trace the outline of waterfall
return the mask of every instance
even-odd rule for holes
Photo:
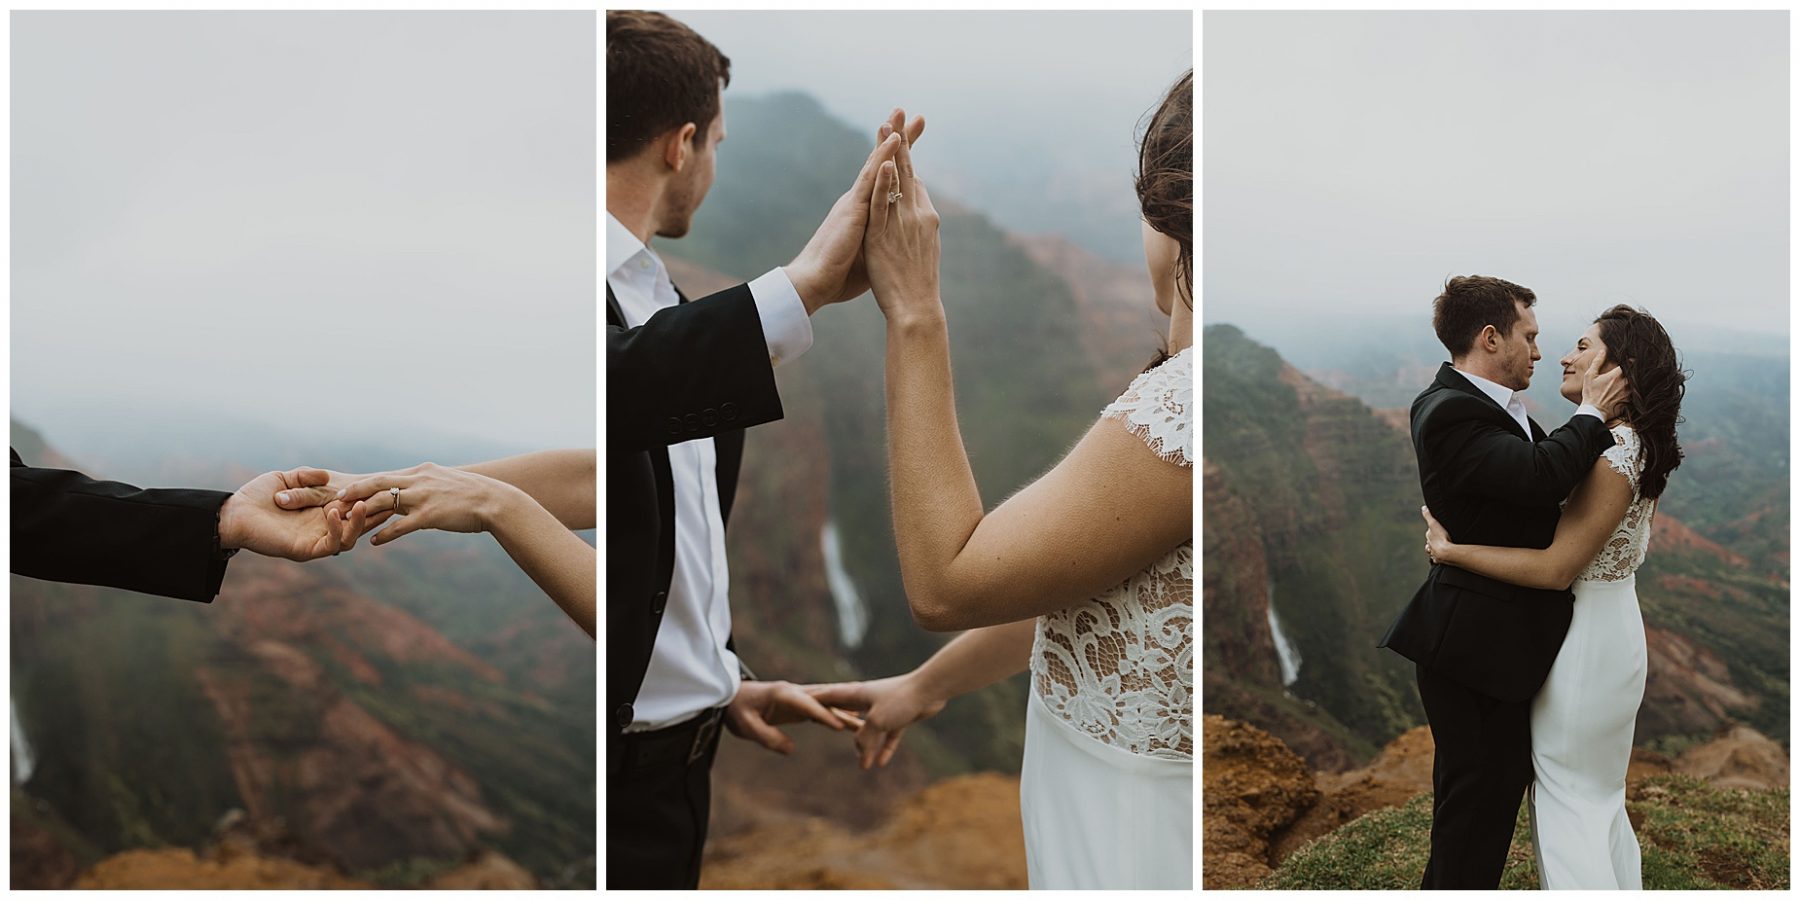
[[[1268,620],[1278,657],[1284,688],[1292,685],[1297,679],[1301,661],[1300,655],[1293,643],[1283,632],[1274,604],[1274,587],[1272,579],[1269,583],[1267,608]]]
[[[839,637],[844,647],[854,650],[863,642],[868,626],[868,611],[851,578],[843,566],[839,537],[835,522],[829,518],[822,529],[821,539],[827,581],[837,616]]]
[[[22,784],[30,778],[35,765],[30,745],[26,738],[16,710],[16,705],[9,696],[9,707],[11,714],[11,741],[13,785]]]

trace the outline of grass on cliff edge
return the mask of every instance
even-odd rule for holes
[[[1789,794],[1787,790],[1749,791],[1717,789],[1698,779],[1664,775],[1644,783],[1637,801],[1628,803],[1642,851],[1644,889],[1789,889]],[[1374,811],[1305,846],[1256,887],[1263,889],[1417,889],[1429,848],[1431,794],[1417,796],[1402,807]],[[1529,825],[1523,805],[1500,885],[1502,889],[1538,889]]]

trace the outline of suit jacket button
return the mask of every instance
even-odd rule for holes
[[[689,432],[694,432],[700,430],[701,424],[701,420],[699,414],[689,413],[684,418]]]
[[[618,727],[622,729],[630,725],[634,718],[634,710],[632,704],[628,703],[624,703],[615,709],[615,721]]]
[[[683,432],[683,424],[681,419],[677,417],[672,417],[667,420],[668,431],[671,436],[678,435]]]
[[[716,425],[718,421],[718,415],[717,410],[709,408],[702,413],[702,421],[704,425],[710,428]]]
[[[736,405],[730,402],[723,404],[719,408],[722,419],[727,423],[735,421],[739,415]]]
[[[653,614],[660,615],[663,613],[666,607],[667,595],[667,591],[658,591],[653,596]]]

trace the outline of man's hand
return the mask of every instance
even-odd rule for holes
[[[218,527],[222,549],[246,549],[258,554],[297,561],[307,561],[331,555],[353,546],[358,536],[384,521],[388,514],[356,512],[341,520],[336,516],[343,505],[335,501],[336,491],[328,488],[332,474],[321,469],[301,468],[283,472],[269,472],[251,480],[234,492],[220,508]]]
[[[1581,404],[1594,406],[1600,410],[1603,420],[1610,422],[1619,415],[1630,394],[1630,386],[1624,377],[1622,367],[1616,367],[1610,372],[1599,374],[1606,357],[1606,349],[1602,347],[1593,356],[1583,374]]]
[[[923,117],[916,117],[908,124],[903,110],[897,108],[877,132],[877,144],[849,190],[840,196],[815,233],[792,263],[784,269],[810,315],[822,306],[855,298],[870,289],[862,253],[864,232],[869,221],[870,199],[877,172],[883,163],[893,158],[902,140],[910,147],[922,135],[925,125]]]
[[[845,727],[841,721],[803,689],[787,682],[744,681],[727,710],[725,718],[728,729],[737,737],[755,742],[774,752],[788,754],[794,750],[793,741],[776,726],[811,720],[840,731]]]

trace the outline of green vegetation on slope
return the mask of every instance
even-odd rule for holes
[[[213,706],[202,691],[193,670],[215,652],[206,607],[181,601],[146,598],[117,591],[101,591],[97,601],[89,589],[13,577],[14,609],[38,597],[53,616],[46,622],[12,620],[12,699],[37,761],[25,791],[48,804],[88,841],[105,851],[169,844],[198,845],[225,810],[242,805],[227,761],[224,736]]]
[[[1420,721],[1410,662],[1374,647],[1394,615],[1422,581],[1427,565],[1419,551],[1418,486],[1407,441],[1357,400],[1319,396],[1304,410],[1295,388],[1282,380],[1283,360],[1230,326],[1209,326],[1203,334],[1203,457],[1249,507],[1268,562],[1271,601],[1300,657],[1299,678],[1288,691],[1313,705],[1322,728],[1350,730],[1370,749]],[[1208,703],[1207,711],[1232,716],[1238,712]],[[1225,562],[1206,559],[1205,567]]]
[[[1755,708],[1734,710],[1733,716],[1785,745],[1789,736],[1790,691],[1789,672],[1790,594],[1785,582],[1776,582],[1755,567],[1737,566],[1706,553],[1650,554],[1639,571],[1636,583],[1640,606],[1647,624],[1673,632],[1713,651],[1727,667],[1732,683],[1755,699]],[[1661,711],[1648,709],[1639,714],[1639,737],[1666,735],[1670,729],[1657,719]]]
[[[1661,776],[1640,787],[1639,799],[1628,803],[1642,852],[1643,887],[1652,890],[1709,889],[1788,889],[1789,792],[1717,789],[1700,780],[1678,776]],[[1280,890],[1416,890],[1428,856],[1432,797],[1427,792],[1400,807],[1373,811],[1300,849],[1256,887]],[[1530,890],[1539,888],[1526,806],[1522,806],[1500,885],[1502,889]]]
[[[329,695],[340,692],[403,737],[427,746],[479,782],[481,802],[509,824],[507,831],[485,836],[489,844],[549,882],[579,873],[571,887],[592,887],[597,753],[594,647],[487,536],[428,534],[410,536],[404,544],[306,565],[294,591],[292,617],[307,618],[320,588],[349,591],[369,599],[337,607],[316,628],[283,637],[323,669]],[[199,670],[245,694],[245,728],[259,754],[281,765],[319,739],[323,696],[306,696],[274,676],[247,648],[260,633],[235,633],[237,595],[260,578],[255,560],[234,563],[221,599],[205,604],[14,577],[12,584],[12,692],[17,714],[37,763],[22,791],[68,823],[87,845],[108,853],[142,847],[203,845],[226,810],[247,806],[232,775],[219,709],[200,687]],[[465,666],[410,658],[405,648],[369,647],[381,639],[356,617],[386,607],[403,609],[505,676],[496,683]],[[277,785],[266,798],[270,811],[300,831],[288,787]],[[346,648],[375,671],[379,683],[370,684],[348,669],[336,651]],[[345,798],[359,797],[360,785],[345,785]],[[214,471],[231,471],[233,465],[214,461]],[[15,422],[14,436],[32,434]]]

